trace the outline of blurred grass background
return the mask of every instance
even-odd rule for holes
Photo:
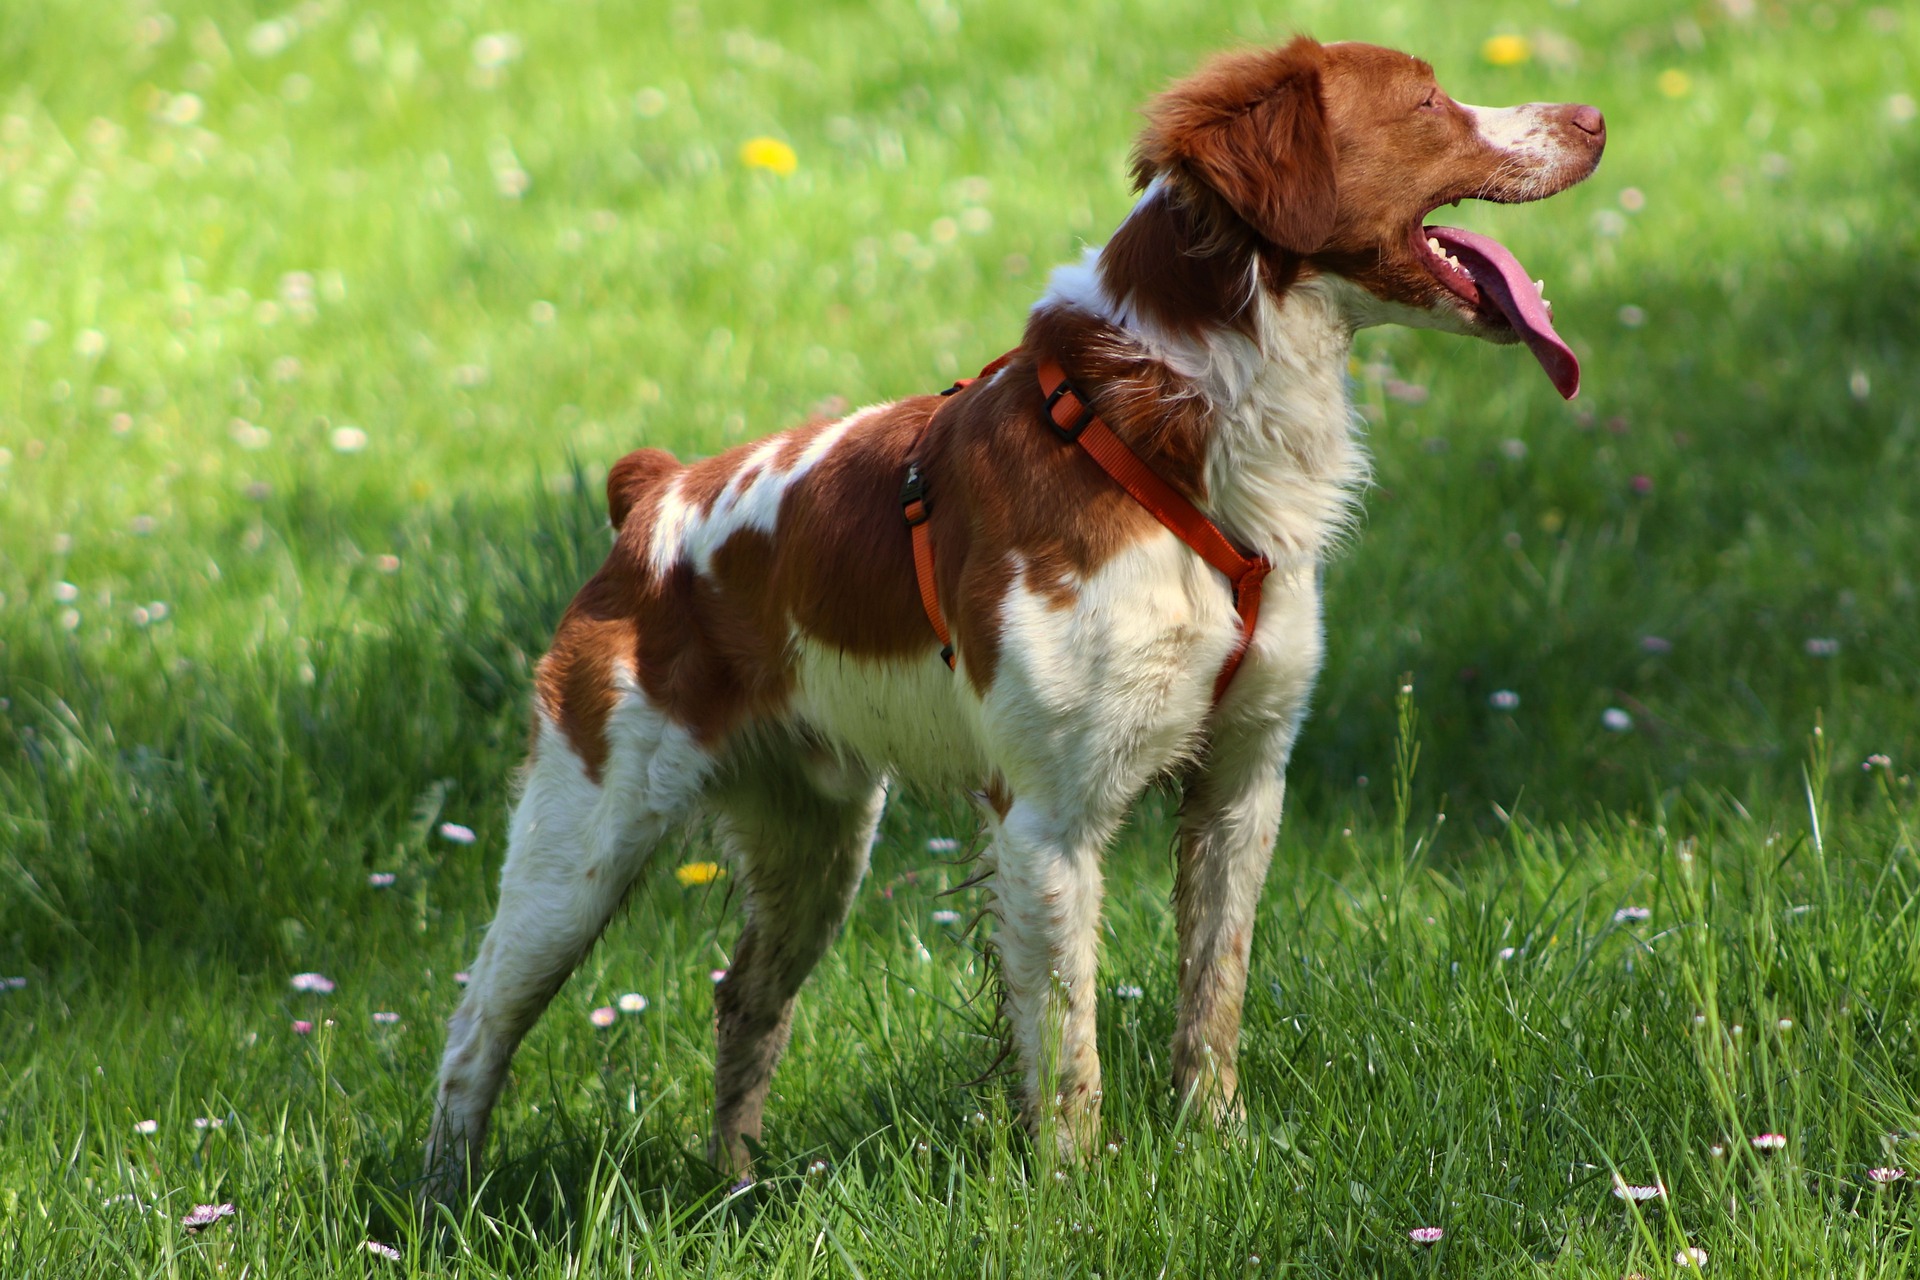
[[[1012,344],[1049,268],[1103,238],[1130,206],[1124,164],[1140,101],[1215,48],[1303,31],[1407,47],[1462,101],[1585,100],[1607,112],[1610,149],[1595,179],[1543,205],[1446,214],[1502,238],[1541,277],[1586,368],[1582,398],[1565,406],[1523,352],[1393,329],[1362,335],[1353,378],[1378,469],[1363,530],[1328,573],[1330,660],[1296,761],[1275,886],[1268,975],[1336,947],[1320,1024],[1358,1042],[1461,998],[1420,967],[1458,962],[1377,925],[1389,871],[1476,956],[1570,890],[1618,900],[1685,836],[1723,839],[1739,878],[1801,846],[1810,784],[1836,817],[1861,822],[1859,886],[1826,942],[1875,940],[1846,961],[1772,939],[1657,980],[1630,966],[1580,987],[1581,960],[1539,996],[1552,1018],[1605,1020],[1641,999],[1684,1014],[1730,965],[1750,1010],[1785,998],[1760,975],[1812,966],[1835,1009],[1853,1010],[1858,972],[1878,974],[1874,1034],[1909,1036],[1909,778],[1920,698],[1916,493],[1920,18],[1904,7],[1843,3],[1292,4],[729,3],[171,4],[11,0],[0,28],[0,854],[0,973],[30,980],[1,999],[0,1200],[55,1236],[83,1221],[18,1199],[114,1165],[133,1106],[205,1107],[209,1089],[323,1134],[329,1072],[344,1072],[360,1125],[313,1174],[363,1209],[412,1167],[440,1016],[487,915],[532,660],[606,543],[598,486],[610,461],[640,443],[703,454],[839,403],[939,388]],[[595,963],[653,982],[660,1033],[607,1061],[654,1090],[648,1144],[605,1147],[599,1094],[548,1130],[525,1109],[552,1103],[531,1050],[504,1134],[527,1159],[509,1202],[547,1195],[552,1150],[601,1151],[633,1185],[706,1194],[681,1163],[703,1121],[704,969],[725,962],[721,898],[644,895]],[[905,1002],[871,958],[915,954],[923,927],[875,894],[808,1007],[880,1021],[856,1065],[802,1036],[777,1109],[787,1152],[855,1146],[882,1114],[898,1138],[991,1060],[985,1024]],[[388,990],[415,1028],[317,1068],[294,1104],[234,1046],[285,1026],[285,975],[320,966]],[[1116,851],[1110,951],[1165,977],[1163,797]],[[1450,818],[1411,879],[1389,866],[1395,688],[1412,671],[1422,718],[1416,813]],[[906,806],[890,818],[875,888],[928,865],[926,837],[967,836],[962,810]],[[1315,1203],[1299,1238],[1353,1268],[1393,1269],[1363,1197],[1331,1235]],[[1111,1055],[1150,1093],[1170,1016],[1170,978],[1150,998]],[[1347,1098],[1363,1129],[1383,1097],[1340,1093],[1272,1057],[1249,1086],[1319,1116],[1314,1097]],[[1402,1109],[1498,1052],[1470,1037],[1395,1094]],[[1486,1095],[1493,1126],[1572,1065],[1550,1054]],[[1912,1096],[1909,1066],[1839,1097],[1891,1125]],[[905,1008],[938,1085],[885,1071]],[[579,1029],[536,1034],[555,1081],[584,1079]],[[1382,966],[1407,976],[1409,1004],[1390,1014],[1350,1004]],[[756,136],[792,147],[791,174],[741,163]],[[1501,1162],[1472,1126],[1440,1141],[1470,1166]],[[1403,1187],[1358,1136],[1341,1130],[1368,1185]],[[1554,1180],[1539,1166],[1509,1193],[1536,1221]],[[572,1186],[528,1221],[581,1223]],[[1700,1082],[1670,1114],[1713,1115],[1721,1095]],[[1791,1070],[1825,1072],[1854,1052],[1828,1041]],[[1778,1222],[1832,1224],[1833,1202],[1815,1196]],[[1610,1106],[1584,1094],[1569,1114],[1596,1131]],[[447,818],[479,832],[472,847],[433,836]],[[1281,1034],[1272,1009],[1251,1023],[1256,1047]],[[231,1167],[277,1187],[258,1151]]]

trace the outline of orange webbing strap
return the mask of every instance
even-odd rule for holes
[[[936,636],[941,643],[941,658],[951,670],[955,667],[955,653],[938,599],[934,571],[933,549],[927,524],[928,508],[925,483],[917,462],[910,461],[901,494],[903,510],[910,531],[917,583],[923,609]],[[979,381],[989,378],[1007,365],[1015,353],[1010,351],[992,361],[974,378],[959,379],[941,395],[950,397]]]
[[[1097,416],[1055,361],[1041,362],[1037,371],[1050,422],[1062,439],[1080,444],[1094,460],[1143,507],[1212,566],[1224,574],[1233,588],[1233,602],[1241,621],[1241,637],[1216,680],[1213,698],[1217,705],[1246,654],[1257,624],[1262,584],[1272,565],[1263,557],[1244,556],[1211,520],[1154,472]]]
[[[951,670],[955,665],[954,650],[938,600],[934,575],[933,549],[927,523],[927,506],[924,483],[917,463],[909,463],[901,495],[904,513],[910,532],[917,583],[923,609],[941,646],[941,657]]]

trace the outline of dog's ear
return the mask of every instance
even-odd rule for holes
[[[1294,253],[1309,254],[1322,247],[1333,231],[1337,209],[1335,149],[1322,96],[1323,48],[1303,35],[1280,49],[1223,54],[1165,92],[1148,108],[1149,122],[1135,149],[1134,174],[1143,186],[1160,174],[1181,174],[1213,191],[1263,238]]]

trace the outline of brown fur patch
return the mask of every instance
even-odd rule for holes
[[[1212,191],[1266,240],[1295,253],[1310,253],[1322,247],[1333,228],[1337,207],[1334,143],[1322,97],[1321,73],[1326,51],[1311,38],[1302,36],[1280,49],[1241,51],[1220,55],[1161,95],[1148,109],[1149,123],[1135,151],[1135,173],[1142,186],[1156,173],[1182,175],[1194,190]]]

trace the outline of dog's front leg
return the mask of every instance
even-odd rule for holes
[[[1016,802],[999,825],[994,844],[996,910],[1000,926],[995,936],[1013,1041],[1023,1074],[1025,1118],[1037,1141],[1076,1163],[1090,1153],[1098,1135],[1102,1079],[1095,1040],[1097,931],[1101,901],[1100,836],[1026,801]]]
[[[1217,742],[1187,783],[1179,837],[1175,903],[1179,948],[1179,1010],[1173,1045],[1173,1070],[1176,1093],[1215,1121],[1234,1122],[1244,1114],[1237,1092],[1237,1053],[1255,909],[1267,873],[1281,815],[1289,732],[1253,735],[1236,743]]]

